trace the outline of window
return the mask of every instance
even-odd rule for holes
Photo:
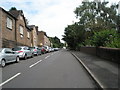
[[[20,29],[19,27],[20,31],[20,35],[22,39],[23,36],[23,26],[20,25]]]
[[[30,36],[30,33],[28,31],[27,33],[27,37],[29,40]]]
[[[7,28],[12,29],[12,18],[11,20],[8,16],[7,18]]]
[[[9,54],[13,52],[12,51],[11,49],[5,49],[5,53]]]

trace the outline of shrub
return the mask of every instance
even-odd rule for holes
[[[97,46],[95,47],[101,46],[105,46],[103,47],[107,46],[111,46],[110,47],[114,45],[115,46],[116,45],[117,47],[118,45],[117,46],[118,43],[119,42],[120,42],[117,38],[118,36],[116,30],[101,30],[103,31],[95,32],[94,31],[94,35],[88,40],[86,40],[87,43],[93,46]]]

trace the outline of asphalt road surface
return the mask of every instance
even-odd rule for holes
[[[96,84],[94,82],[89,75],[82,66],[72,55],[69,51],[65,50],[61,50],[59,51],[53,52],[38,56],[33,57],[35,58],[30,58],[26,60],[22,60],[18,63],[13,63],[9,64],[4,68],[2,70],[2,82],[0,83],[0,87],[5,88],[97,88]]]

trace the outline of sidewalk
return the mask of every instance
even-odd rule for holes
[[[120,83],[117,81],[120,81],[120,78],[118,78],[119,72],[118,73],[119,68],[118,70],[118,65],[116,64],[103,59],[100,59],[99,57],[91,55],[76,51],[71,51],[71,52],[74,56],[78,58],[79,61],[83,61],[81,62],[86,66],[96,79],[99,83],[100,81],[100,85],[105,88],[116,88],[120,87]]]

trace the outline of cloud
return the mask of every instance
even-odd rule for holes
[[[23,10],[25,17],[28,19],[29,23],[29,24],[33,24],[39,26],[39,30],[44,30],[47,34],[47,35],[52,37],[56,36],[60,38],[61,40],[63,33],[64,35],[64,30],[66,26],[73,23],[71,22],[76,20],[74,12],[73,12],[77,6],[78,7],[81,3],[83,1],[79,0],[1,0],[0,2],[0,6],[7,10],[8,10],[12,7],[14,6],[15,7],[18,9]]]

